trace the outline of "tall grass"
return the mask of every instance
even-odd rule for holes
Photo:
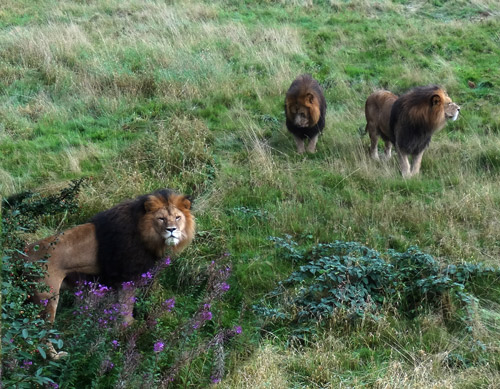
[[[458,368],[446,367],[440,362],[457,348],[460,336],[432,317],[419,318],[417,325],[403,320],[379,324],[382,329],[362,328],[348,334],[322,334],[308,347],[287,347],[283,336],[262,341],[259,318],[246,309],[288,275],[294,266],[277,255],[268,237],[289,234],[304,244],[340,240],[358,241],[382,251],[388,248],[403,250],[414,244],[448,264],[474,260],[498,266],[499,246],[500,162],[499,26],[500,7],[494,0],[454,1],[242,1],[179,1],[111,0],[84,2],[46,0],[39,2],[4,0],[0,12],[0,192],[4,196],[28,189],[57,190],[70,178],[91,177],[80,195],[81,213],[41,219],[39,230],[27,237],[30,241],[83,221],[122,200],[166,186],[192,195],[200,233],[180,265],[176,284],[184,293],[195,280],[201,264],[216,253],[230,251],[234,265],[234,286],[229,316],[245,315],[251,332],[242,347],[233,349],[227,387],[332,387],[366,385],[377,387],[448,387],[473,385],[492,386],[498,377],[498,290],[493,284],[480,306],[491,314],[478,316],[486,331],[479,338],[491,351],[490,360]],[[395,160],[374,163],[367,154],[369,139],[364,134],[364,101],[373,90],[384,88],[400,94],[412,86],[439,82],[462,108],[460,118],[436,135],[424,155],[420,177],[402,180]],[[328,106],[325,129],[314,155],[296,155],[294,142],[284,125],[283,98],[292,80],[303,72],[310,72],[323,86]],[[419,338],[429,331],[446,339],[429,352],[432,341]]]

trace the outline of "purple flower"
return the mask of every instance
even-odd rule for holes
[[[119,342],[116,340],[114,340],[111,342],[113,346],[113,348],[117,349],[115,348],[118,348],[120,346]]]
[[[99,288],[94,290],[93,289],[92,294],[100,298],[104,296],[109,290],[111,289],[106,286],[99,284],[98,287]]]
[[[160,341],[159,341],[154,344],[154,352],[158,353],[159,352],[163,351],[164,347],[164,343]]]
[[[169,266],[171,263],[170,257],[166,257],[164,261],[164,265],[167,266]]]
[[[147,273],[143,273],[141,276],[142,278],[147,279],[152,279],[153,276],[152,275],[149,271]]]
[[[55,389],[58,389],[59,387],[60,386],[56,383],[54,382],[52,382],[48,385],[51,385],[49,386]]]
[[[221,381],[221,379],[217,377],[213,376],[211,376],[211,382],[214,384],[220,383]]]
[[[171,311],[175,306],[175,300],[176,299],[172,298],[164,301],[162,305],[166,308],[167,312],[171,312]]]
[[[122,289],[125,290],[130,290],[134,288],[134,283],[133,281],[129,281],[127,282],[123,282],[122,285]]]
[[[218,285],[218,286],[221,291],[226,292],[230,289],[230,285],[225,282],[223,282]]]
[[[44,299],[40,301],[42,302],[41,303],[45,306],[47,306],[48,302],[48,299]]]
[[[78,291],[73,294],[81,299],[83,299],[83,291],[81,290]]]
[[[102,361],[101,366],[101,370],[105,373],[109,372],[110,371],[114,368],[114,364],[110,359],[106,359]]]
[[[207,321],[212,319],[212,313],[209,311],[204,311],[203,313],[202,311],[201,318],[202,320]]]
[[[21,367],[25,369],[27,369],[34,363],[31,361],[25,360],[24,359],[23,364]]]
[[[242,332],[242,327],[240,326],[234,326],[233,328],[236,334],[241,334]]]

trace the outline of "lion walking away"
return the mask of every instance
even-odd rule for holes
[[[191,211],[191,201],[186,197],[168,189],[162,189],[150,194],[140,196],[133,200],[127,200],[110,209],[95,215],[88,223],[77,226],[57,235],[39,241],[28,246],[27,251],[28,260],[35,261],[47,258],[47,270],[44,282],[50,291],[36,293],[33,300],[46,303],[45,313],[49,322],[54,322],[62,283],[66,277],[77,273],[97,276],[101,283],[118,289],[121,283],[134,280],[149,269],[169,251],[177,253],[183,250],[194,238],[195,224]],[[52,359],[57,359],[67,354],[55,350],[51,343],[47,343],[49,355]],[[124,321],[132,321],[132,309]]]
[[[392,144],[396,147],[400,167],[403,177],[407,178],[419,174],[423,153],[430,143],[431,137],[445,126],[448,120],[454,121],[458,118],[460,107],[454,103],[443,89],[435,84],[430,86],[415,87],[398,98],[397,96],[388,91],[377,91],[369,96],[365,105],[365,113],[367,122],[366,129],[371,138],[370,155],[373,159],[378,159],[377,145],[379,136],[385,141],[385,155],[387,159],[391,156]],[[410,167],[409,156],[412,156],[412,163]]]
[[[325,126],[326,101],[321,87],[316,80],[312,78],[308,73],[297,77],[292,83],[286,95],[285,102],[286,125],[288,130],[293,134],[296,144],[298,153],[301,154],[306,151],[304,143],[308,138],[307,152],[315,153],[318,138]]]

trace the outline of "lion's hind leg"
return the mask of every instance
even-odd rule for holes
[[[366,129],[366,130],[369,134],[370,140],[371,141],[370,148],[370,157],[375,160],[379,160],[378,147],[379,134],[378,133],[376,129],[371,124],[367,124]]]

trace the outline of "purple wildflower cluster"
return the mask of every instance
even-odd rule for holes
[[[201,327],[204,323],[205,322],[211,320],[213,316],[211,310],[210,312],[211,304],[207,303],[205,303],[204,305],[203,303],[203,308],[196,313],[192,327],[193,329],[197,329]]]
[[[168,299],[163,302],[162,305],[165,309],[167,312],[171,312],[174,309],[175,305],[175,299],[173,298],[169,299]]]
[[[112,302],[115,297],[114,290],[107,286],[97,283],[89,281],[77,282],[78,287],[74,294],[80,303],[72,314],[76,315],[80,315],[91,318],[96,321],[101,328],[109,329],[116,326],[122,321],[122,317],[127,314],[122,304]]]
[[[159,352],[163,351],[164,347],[164,343],[161,341],[157,341],[154,345],[154,351],[155,353],[159,353]]]
[[[232,338],[242,332],[241,326],[235,326],[230,329],[222,329],[202,343],[190,349],[185,341],[192,333],[199,330],[215,317],[213,312],[217,313],[216,304],[230,289],[228,281],[231,274],[231,267],[223,258],[223,265],[218,261],[212,261],[207,268],[207,274],[206,291],[204,297],[193,316],[168,335],[168,343],[163,339],[157,339],[152,348],[157,363],[166,352],[171,359],[173,353],[179,353],[173,365],[168,369],[163,369],[159,376],[160,383],[165,387],[174,381],[182,367],[210,349],[214,350],[214,365],[210,381],[215,384],[221,382],[224,375],[225,356],[224,345]],[[152,268],[141,274],[137,279],[122,283],[118,293],[107,286],[87,281],[82,282],[75,293],[79,305],[74,314],[90,317],[103,329],[109,330],[108,334],[115,334],[110,330],[118,330],[118,324],[129,321],[132,317],[133,304],[136,300],[135,294],[139,289],[142,293],[146,293],[153,283],[160,271],[171,264],[170,258],[166,258]],[[124,339],[114,339],[110,341],[111,356],[118,353],[123,361],[118,378],[120,382],[125,382],[136,373],[145,355],[137,350],[136,341],[144,334],[155,330],[159,319],[168,312],[172,312],[176,305],[176,300],[172,297],[153,307],[143,322],[138,326],[134,326],[133,331],[128,331]],[[100,371],[102,375],[113,370],[114,365],[110,357],[106,357],[101,363]],[[118,294],[118,302],[115,301]],[[152,381],[156,379],[151,376]]]
[[[212,261],[207,270],[208,276],[206,294],[192,318],[170,335],[169,342],[169,350],[172,350],[180,340],[185,338],[195,331],[200,329],[207,322],[213,319],[213,308],[216,301],[221,299],[224,294],[231,288],[227,281],[231,273],[231,266],[227,265],[219,265],[216,261]],[[162,374],[160,381],[163,387],[168,387],[171,382],[173,382],[181,367],[200,355],[210,349],[214,349],[214,365],[213,372],[210,379],[213,384],[220,383],[224,375],[225,356],[224,347],[225,343],[235,336],[242,333],[242,326],[235,326],[231,329],[225,329],[221,330],[212,338],[205,343],[187,351],[183,349],[181,358]],[[154,344],[154,352],[159,354],[158,347],[158,343],[164,344],[160,341]]]
[[[171,261],[169,257],[166,257],[157,263],[154,267],[150,269],[146,272],[141,274],[137,282],[137,286],[143,287],[146,286],[151,285],[158,273],[165,268],[171,265]]]

